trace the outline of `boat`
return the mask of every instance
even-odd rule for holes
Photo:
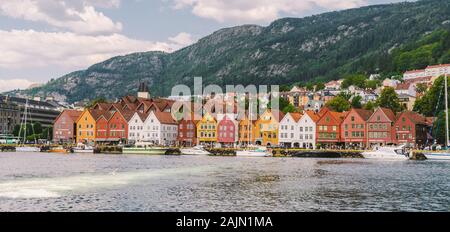
[[[94,153],[94,147],[84,144],[80,143],[76,145],[78,146],[73,148],[72,147],[73,153]]]
[[[450,160],[450,153],[446,152],[441,153],[435,152],[437,153],[424,153],[425,157],[430,160]]]
[[[446,128],[445,133],[446,131],[445,149],[448,150],[450,142],[449,135],[450,137],[449,128],[449,116],[448,111],[449,113],[448,100],[448,77],[446,74],[444,79],[445,99],[445,124]],[[450,160],[450,154],[449,151],[440,153],[436,152],[424,153],[424,155],[427,159],[432,160]],[[440,146],[439,148],[436,149],[440,149]]]
[[[140,142],[135,144],[132,146],[128,146],[130,147],[125,146],[123,147],[122,152],[124,154],[140,154],[159,155],[164,155],[169,149],[167,148],[156,146],[155,147],[153,143]]]
[[[203,146],[197,146],[190,148],[186,148],[180,149],[180,152],[184,155],[210,155],[211,153],[205,150]]]
[[[256,147],[256,149],[247,149],[239,151],[236,152],[236,156],[241,157],[271,157],[274,155],[265,147]]]
[[[373,151],[363,152],[362,154],[364,158],[369,159],[373,159],[394,160],[409,160],[410,158],[408,153],[405,149],[406,145],[400,145],[402,146],[392,147],[386,146],[380,147],[376,147]]]
[[[41,152],[41,148],[39,147],[23,146],[17,146],[15,149],[16,152]]]
[[[36,146],[26,146],[25,144],[27,140],[27,129],[28,117],[30,117],[31,125],[32,123],[31,114],[29,113],[28,108],[28,99],[27,99],[25,104],[23,117],[21,120],[21,121],[19,133],[19,136],[23,130],[23,142],[17,146],[15,148],[16,152],[41,152],[41,148]],[[34,128],[32,125],[32,129],[34,135]],[[37,144],[36,138],[35,140],[35,144]]]
[[[61,146],[57,147],[54,147],[50,148],[51,149],[47,151],[50,153],[69,153],[69,150]]]

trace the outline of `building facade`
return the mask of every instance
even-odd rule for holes
[[[298,124],[298,134],[301,148],[310,149],[316,149],[317,140],[316,137],[316,131],[317,127],[316,125],[320,117],[318,114],[313,111],[305,111],[302,117],[299,119]]]
[[[396,144],[410,144],[418,148],[423,146],[427,143],[428,133],[430,125],[427,122],[426,118],[418,113],[410,111],[404,111],[398,115],[395,124],[395,128]]]
[[[74,110],[64,110],[56,119],[53,126],[53,141],[56,143],[75,143],[76,141],[77,130],[76,123],[77,120],[83,112],[82,111]]]
[[[318,120],[317,125],[317,133],[316,135],[317,139],[317,143],[321,145],[321,147],[328,148],[336,148],[341,146],[341,125],[344,118],[346,114],[344,113],[335,112],[327,110],[324,113],[322,117]]]
[[[217,141],[217,122],[215,118],[209,113],[207,112],[203,117],[197,124],[197,136],[198,144],[207,144],[211,145],[216,143]]]
[[[8,98],[4,98],[4,99],[0,101],[0,134],[6,135],[9,134],[13,134],[14,127],[17,125],[20,125],[20,111],[18,105],[15,104],[9,101]]]
[[[367,121],[368,135],[368,147],[380,146],[384,146],[386,145],[395,143],[394,124],[396,120],[396,116],[392,110],[385,108],[378,107],[375,111]]]
[[[279,143],[278,135],[279,125],[280,120],[284,117],[284,114],[278,111],[266,110],[258,119],[255,124],[255,144],[259,145],[270,146],[278,145]]]
[[[232,118],[228,117],[230,116],[225,115],[218,123],[217,128],[217,142],[221,144],[222,146],[227,147],[234,147],[236,144],[238,140],[238,122]]]
[[[77,128],[77,143],[93,144],[95,143],[96,135],[96,124],[97,118],[101,116],[101,112],[98,110],[93,110],[87,109],[83,111],[83,112],[79,117],[76,122]]]
[[[356,109],[352,108],[348,113],[342,122],[341,127],[341,142],[343,142],[346,148],[360,149],[364,149],[367,145],[367,128],[366,121],[371,117],[372,113],[371,111],[362,109]]]
[[[287,113],[281,121],[280,120],[279,127],[279,145],[283,147],[290,148],[292,147],[299,148],[302,141],[299,137],[299,132],[298,123],[299,119],[303,116],[299,113]]]

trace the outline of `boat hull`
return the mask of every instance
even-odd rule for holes
[[[16,147],[16,152],[41,152],[41,149],[38,147]]]
[[[164,155],[168,149],[160,148],[123,148],[122,154],[140,154],[157,155]]]
[[[196,150],[186,149],[180,149],[181,154],[184,155],[210,155],[211,153],[207,151]]]
[[[92,149],[73,149],[73,153],[88,153],[93,154],[94,152],[94,150]]]
[[[272,155],[272,154],[265,152],[246,151],[237,151],[236,154],[236,156],[241,157],[271,157]]]
[[[424,154],[427,159],[432,160],[449,160],[450,162],[450,153],[427,153],[425,154]]]
[[[402,155],[387,154],[376,152],[364,152],[363,154],[362,152],[363,157],[367,159],[371,159],[386,160],[409,160],[409,157]]]

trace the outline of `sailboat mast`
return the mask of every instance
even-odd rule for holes
[[[24,112],[24,143],[23,141],[24,145],[26,143],[27,127],[27,116],[28,116],[27,112],[28,102],[28,98],[26,101]]]
[[[445,107],[446,123],[445,121],[446,127],[446,142],[446,148],[448,148],[449,144],[449,126],[448,103],[448,78],[446,73],[445,76]]]

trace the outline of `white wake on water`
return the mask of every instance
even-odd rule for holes
[[[115,171],[108,174],[90,174],[66,177],[44,178],[35,178],[20,180],[15,180],[7,182],[0,182],[0,197],[7,198],[57,198],[62,196],[66,193],[73,192],[82,192],[108,188],[124,186],[135,183],[139,183],[139,181],[154,179],[160,177],[187,174],[200,173],[213,167],[209,166],[196,166],[198,167],[184,168],[160,169],[131,172],[121,172]]]

